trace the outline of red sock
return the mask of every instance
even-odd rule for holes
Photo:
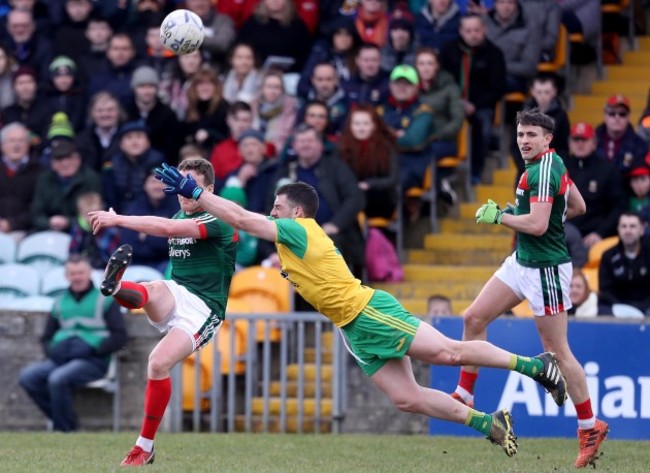
[[[478,376],[478,372],[476,373],[469,372],[461,369],[459,378],[458,385],[467,391],[468,393],[473,394],[474,390],[474,386],[476,382]]]
[[[120,289],[114,296],[114,298],[120,305],[129,309],[142,308],[148,301],[149,297],[147,289],[141,284],[129,281],[122,281]]]
[[[171,379],[168,377],[160,380],[148,379],[145,392],[144,417],[140,436],[146,439],[153,440],[163,417],[166,408],[171,396]]]
[[[590,419],[594,417],[591,404],[590,399],[588,399],[582,403],[574,405],[577,413],[578,420],[586,420]]]

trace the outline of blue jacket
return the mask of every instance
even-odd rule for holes
[[[616,166],[624,175],[633,168],[642,165],[648,152],[648,143],[635,132],[632,126],[629,124],[621,140],[621,142],[613,161]],[[604,145],[606,133],[606,128],[603,123],[596,128],[596,135],[598,142],[597,152],[606,159],[608,155]]]
[[[152,168],[160,166],[164,161],[164,156],[159,152],[150,148],[134,162],[129,160],[121,150],[104,163],[102,171],[102,184],[106,205],[113,208],[117,213],[122,213],[128,204],[144,194],[144,183]]]
[[[428,3],[425,4],[415,18],[415,31],[418,43],[422,46],[429,46],[439,51],[445,43],[458,39],[459,35],[458,31],[459,29],[461,15],[458,5],[452,2],[448,11],[438,19],[434,19],[431,13],[430,7]]]
[[[385,102],[389,95],[389,74],[384,71],[380,71],[378,75],[368,81],[364,81],[357,73],[347,81],[343,82],[342,86],[348,96],[350,104],[365,104],[378,105]]]

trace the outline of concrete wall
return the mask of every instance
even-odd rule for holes
[[[47,319],[47,314],[28,312],[0,312],[0,358],[2,365],[0,372],[0,431],[41,430],[46,427],[46,419],[35,406],[18,384],[18,373],[28,363],[41,359],[43,355],[39,340]],[[348,355],[347,362],[347,402],[343,431],[350,433],[388,433],[421,434],[428,432],[427,420],[424,416],[401,413],[390,403],[385,395],[376,388]],[[126,319],[129,336],[128,346],[120,353],[121,401],[121,429],[126,430],[139,430],[143,411],[143,396],[146,380],[147,356],[160,338],[160,334],[148,324],[142,315],[127,315]],[[112,426],[112,406],[111,395],[98,390],[83,389],[77,393],[75,402],[82,430],[110,430]],[[413,363],[417,381],[426,387],[429,383],[429,368],[422,364]]]

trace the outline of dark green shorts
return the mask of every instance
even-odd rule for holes
[[[377,289],[368,304],[354,320],[342,328],[352,354],[361,368],[367,376],[373,376],[390,359],[403,357],[409,349],[420,323],[419,319],[413,316],[391,295]]]

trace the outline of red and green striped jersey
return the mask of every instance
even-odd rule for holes
[[[220,318],[224,318],[231,279],[234,272],[238,234],[234,228],[204,211],[189,215],[181,210],[172,219],[193,219],[198,225],[200,232],[200,238],[182,237],[173,237],[168,240],[170,261],[172,266],[171,279],[184,287],[204,301],[213,313]]]
[[[516,191],[516,206],[515,215],[529,214],[531,202],[547,202],[552,204],[551,212],[547,231],[539,237],[517,231],[517,260],[522,266],[535,268],[553,266],[571,261],[565,241],[564,222],[566,215],[570,180],[562,159],[552,150],[548,150],[525,165],[525,171],[519,181]]]

